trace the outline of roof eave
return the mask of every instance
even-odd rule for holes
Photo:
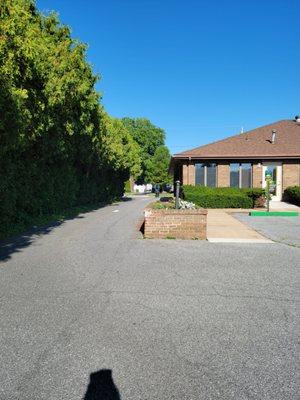
[[[203,159],[300,159],[300,155],[279,155],[281,156],[275,155],[240,155],[238,156],[234,155],[230,156],[218,155],[205,156],[201,155],[173,155],[173,160],[182,160]]]

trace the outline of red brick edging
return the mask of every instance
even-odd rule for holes
[[[145,217],[144,238],[161,238],[196,239],[206,239],[207,210],[203,209],[190,210],[188,209],[182,209],[178,210],[174,209],[164,209],[160,210],[146,209],[144,213]]]

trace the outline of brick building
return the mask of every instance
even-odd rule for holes
[[[289,186],[300,185],[300,116],[292,120],[283,120],[209,144],[174,155],[171,160],[170,170],[174,173],[174,180],[180,180],[182,184],[199,185],[214,187],[237,187],[244,188],[251,187],[260,188],[265,186],[265,176],[267,171],[273,178],[273,183],[271,189],[273,200],[281,200],[284,189]]]

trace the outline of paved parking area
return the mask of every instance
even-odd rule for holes
[[[59,225],[25,235],[17,240],[2,245],[0,269],[0,383],[0,400],[93,400],[97,399],[148,400],[295,400],[299,398],[299,379],[297,372],[299,349],[299,263],[300,249],[277,243],[265,244],[210,243],[205,241],[149,240],[138,239],[135,225],[148,199],[138,198],[131,201],[99,209]]]
[[[300,216],[296,217],[252,217],[246,214],[234,213],[234,217],[248,226],[256,230],[257,232],[274,241],[290,245],[300,247]]]

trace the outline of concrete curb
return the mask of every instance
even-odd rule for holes
[[[258,244],[260,243],[264,244],[269,243],[267,244],[274,243],[272,240],[268,239],[260,239],[242,238],[209,238],[208,236],[207,241],[214,243],[254,243]]]

